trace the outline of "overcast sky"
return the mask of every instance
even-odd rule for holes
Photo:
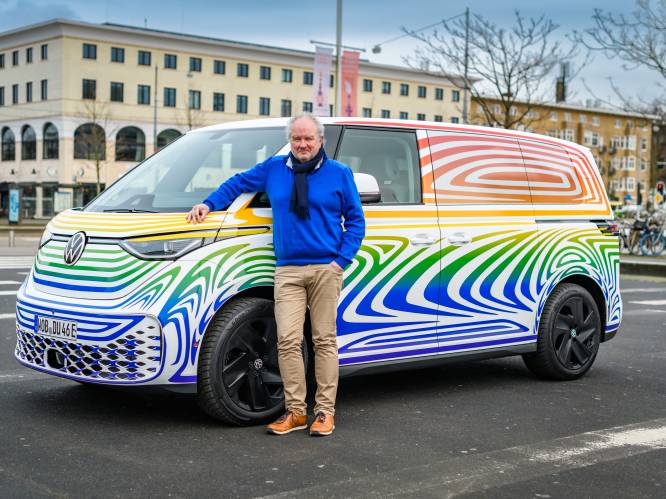
[[[311,40],[335,42],[335,0],[216,0],[109,0],[0,0],[0,31],[59,17],[96,23],[111,22],[258,43],[308,50],[312,49]],[[560,26],[556,34],[563,38],[568,32],[590,26],[595,6],[614,12],[631,12],[635,5],[634,0],[543,0],[539,2],[532,0],[470,0],[466,1],[434,0],[345,0],[343,4],[343,44],[368,49],[363,57],[375,62],[404,65],[403,58],[413,53],[416,43],[407,37],[384,45],[381,54],[373,54],[370,49],[376,44],[400,35],[402,27],[417,29],[462,12],[467,7],[500,25],[511,26],[516,8],[527,17],[545,15]],[[583,79],[599,98],[613,100],[607,77],[612,77],[627,94],[654,97],[665,93],[657,76],[642,69],[622,70],[618,61],[610,61],[601,55],[596,55],[594,61],[586,67],[570,85],[570,100],[582,102],[591,96],[583,85]]]

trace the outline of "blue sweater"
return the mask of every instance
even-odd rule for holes
[[[322,264],[334,261],[344,268],[351,262],[360,247],[365,231],[365,223],[359,195],[350,169],[341,163],[328,159],[308,175],[308,204],[310,219],[302,220],[289,210],[294,176],[293,170],[287,165],[287,156],[273,156],[245,172],[237,174],[220,185],[218,189],[210,194],[204,202],[213,210],[224,209],[242,192],[266,192],[270,200],[273,217],[273,238],[277,266],[292,265]],[[342,227],[343,218],[345,231]]]

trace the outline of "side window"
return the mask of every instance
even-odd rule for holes
[[[381,204],[421,204],[421,180],[416,135],[414,131],[382,130],[376,129],[346,128],[338,151],[337,160],[347,165],[356,173],[366,173],[374,176],[379,184],[381,195]]]

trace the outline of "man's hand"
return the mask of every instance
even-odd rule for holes
[[[330,265],[331,265],[335,268],[341,271],[345,271],[344,270],[335,260],[330,263]]]
[[[190,223],[195,223],[195,224],[203,222],[210,210],[209,206],[206,204],[198,204],[193,206],[191,210],[187,215],[186,220]]]

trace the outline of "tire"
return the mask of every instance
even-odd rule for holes
[[[590,369],[597,355],[601,334],[601,320],[597,305],[590,293],[579,285],[568,283],[558,285],[548,299],[542,313],[538,331],[537,351],[523,356],[524,361],[529,370],[539,377],[552,380],[572,380],[580,378]]]
[[[199,358],[197,378],[197,399],[202,410],[213,418],[225,423],[242,426],[260,424],[273,420],[284,411],[284,390],[278,367],[277,348],[277,338],[273,301],[261,298],[240,298],[227,303],[216,315],[208,326]],[[308,367],[309,353],[304,341],[304,361]]]

